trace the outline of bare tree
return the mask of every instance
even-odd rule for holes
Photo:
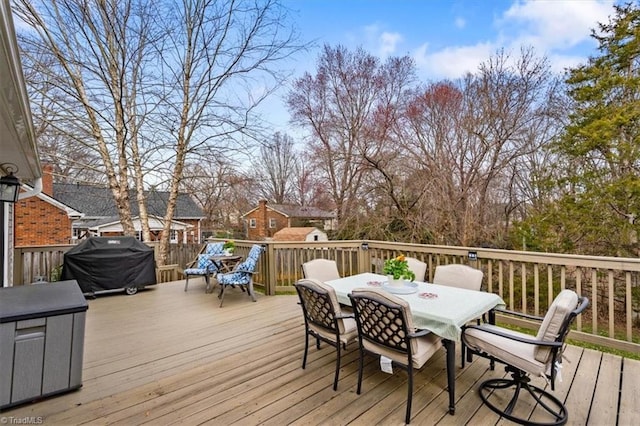
[[[306,74],[295,82],[287,100],[294,122],[309,130],[311,135],[308,152],[313,159],[324,183],[329,190],[336,209],[340,226],[346,226],[361,213],[360,206],[361,185],[373,162],[380,160],[380,144],[373,139],[382,140],[384,132],[379,124],[376,130],[374,122],[381,111],[390,111],[389,105],[411,80],[412,64],[408,58],[392,59],[383,64],[375,57],[361,49],[351,52],[341,46],[335,48],[325,46],[318,60],[316,75]]]
[[[50,65],[40,74],[55,90],[43,92],[43,97],[56,103],[54,123],[74,141],[99,153],[126,235],[134,234],[128,189],[135,186],[145,240],[149,238],[143,187],[150,184],[168,187],[169,198],[161,241],[159,264],[164,263],[168,249],[170,228],[187,160],[200,161],[209,154],[228,156],[256,138],[257,119],[253,113],[254,109],[284,78],[277,63],[302,47],[295,44],[295,33],[287,27],[287,11],[275,0],[244,1],[240,0],[193,0],[154,2],[139,0],[54,0],[38,3],[37,7],[27,0],[16,0],[14,8],[17,16],[33,29],[22,32],[21,40],[24,51],[36,64],[39,58],[47,58]]]
[[[260,197],[274,202],[280,204],[291,201],[294,181],[294,176],[293,171],[297,169],[299,161],[298,155],[295,150],[295,145],[293,140],[289,135],[276,132],[269,141],[263,144],[260,148],[260,155],[252,162],[252,166],[255,176],[255,181],[260,193]]]

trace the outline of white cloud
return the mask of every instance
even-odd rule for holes
[[[595,28],[598,22],[606,22],[613,11],[612,6],[615,3],[611,0],[596,0],[582,1],[572,0],[544,1],[525,0],[515,2],[503,15],[497,22],[504,35],[512,39],[512,44],[523,45],[530,45],[542,50],[569,49],[584,41],[590,39],[591,29]]]
[[[395,53],[397,44],[403,40],[402,35],[398,33],[382,32],[379,37],[379,46],[378,51],[380,56],[387,57]]]
[[[454,24],[456,28],[461,29],[465,27],[466,25],[466,21],[465,19],[461,17],[457,17],[454,21]]]
[[[422,45],[412,54],[417,66],[425,76],[432,78],[440,78],[455,79],[461,77],[467,73],[477,71],[479,65],[490,57],[496,50],[496,44],[488,43],[481,43],[471,46],[463,46],[449,47],[432,53],[428,51],[428,44]]]
[[[429,51],[428,44],[424,44],[414,51],[413,56],[423,77],[432,78],[458,78],[469,72],[475,72],[480,64],[488,60],[500,47],[517,54],[522,46],[533,46],[538,54],[548,56],[553,71],[560,73],[566,69],[586,62],[587,58],[577,55],[573,49],[580,44],[591,40],[591,29],[596,28],[599,22],[607,22],[613,13],[614,0],[515,0],[511,7],[495,20],[494,25],[497,30],[495,36],[487,40],[471,45],[448,46],[438,51]],[[455,25],[460,28],[459,23],[460,18],[456,18]]]

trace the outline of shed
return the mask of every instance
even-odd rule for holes
[[[327,234],[315,227],[286,227],[277,232],[273,236],[273,241],[304,241],[308,242],[319,241],[328,241]]]

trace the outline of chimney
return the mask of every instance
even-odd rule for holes
[[[43,185],[42,192],[47,195],[53,197],[53,166],[49,164],[45,164],[42,168],[43,169],[42,184]]]

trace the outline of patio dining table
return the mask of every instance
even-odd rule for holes
[[[496,308],[505,308],[505,303],[500,296],[491,293],[421,282],[412,284],[414,288],[407,289],[406,294],[395,294],[409,303],[415,328],[428,330],[441,337],[447,352],[447,377],[449,389],[449,413],[454,415],[455,409],[455,343],[459,342],[463,325]],[[356,288],[378,287],[391,292],[399,291],[393,288],[386,287],[387,276],[371,273],[363,273],[325,282],[335,289],[338,300],[341,304],[351,305],[348,295]]]

